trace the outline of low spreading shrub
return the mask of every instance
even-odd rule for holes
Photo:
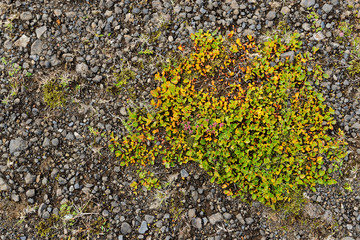
[[[335,121],[332,116],[334,110],[326,106],[324,97],[313,88],[311,82],[318,83],[324,76],[321,67],[313,64],[309,53],[301,54],[299,50],[301,45],[296,32],[286,43],[276,36],[257,47],[253,38],[249,35],[247,41],[243,43],[238,39],[232,39],[232,32],[226,37],[212,33],[200,31],[190,36],[194,43],[194,51],[188,56],[177,62],[172,63],[161,72],[156,74],[155,79],[161,82],[160,86],[150,92],[153,97],[151,103],[155,110],[144,114],[142,110],[129,111],[129,134],[120,139],[112,136],[110,148],[120,158],[121,166],[137,166],[142,184],[148,187],[159,187],[158,179],[149,170],[148,166],[161,163],[167,168],[194,160],[211,176],[211,182],[216,182],[222,186],[225,194],[244,199],[251,198],[274,208],[277,202],[290,200],[292,191],[308,187],[315,191],[315,184],[333,184],[337,182],[328,175],[338,168],[340,161],[346,155],[345,146],[341,130],[337,136],[333,133]]]

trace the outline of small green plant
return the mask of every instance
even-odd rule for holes
[[[147,187],[157,186],[158,181],[148,169],[155,164],[162,164],[167,168],[193,161],[199,164],[211,177],[211,182],[217,182],[224,190],[225,194],[248,201],[255,200],[274,208],[279,202],[292,201],[294,191],[300,191],[306,187],[314,191],[316,184],[336,184],[330,175],[340,167],[341,161],[347,154],[343,134],[340,130],[338,136],[330,136],[328,131],[333,131],[335,122],[332,116],[334,110],[328,107],[322,94],[315,91],[309,81],[317,84],[326,76],[320,66],[313,64],[309,53],[298,53],[293,61],[281,60],[280,55],[288,51],[298,51],[301,46],[298,33],[293,34],[286,42],[276,35],[258,48],[250,35],[245,43],[232,38],[233,32],[226,37],[201,30],[190,36],[194,43],[194,52],[177,62],[172,63],[155,75],[155,79],[160,81],[161,85],[151,91],[153,97],[151,104],[157,110],[153,112],[129,111],[129,123],[131,130],[122,140],[112,136],[110,148],[120,160],[120,166],[134,165],[143,180],[142,184]]]
[[[115,94],[116,94],[120,93],[121,89],[125,86],[127,85],[129,80],[135,79],[135,72],[134,72],[128,68],[124,68],[126,69],[122,69],[120,73],[118,73],[114,72],[113,75],[115,79],[116,83],[112,86],[110,86],[107,90]]]
[[[313,11],[311,12],[307,15],[307,19],[311,20],[312,22],[312,29],[315,29],[316,32],[318,32],[322,30],[322,27],[320,27],[316,28],[316,24],[319,19],[319,15]]]
[[[360,72],[360,60],[356,59],[352,60],[349,63],[349,67],[347,69],[349,73],[353,76],[356,74],[359,74]]]
[[[347,40],[347,39],[352,33],[353,25],[350,24],[346,22],[340,22],[339,26],[338,27],[338,33],[337,40],[341,42],[341,43]]]
[[[140,51],[138,54],[152,55],[154,52],[153,51],[149,49],[145,49],[144,51]]]
[[[99,131],[98,131],[91,126],[88,126],[88,128],[91,134],[93,134],[95,136],[99,135]]]
[[[46,82],[42,87],[44,101],[50,108],[61,107],[65,105],[66,103],[66,92],[67,94],[66,87],[61,83],[60,83],[54,79],[51,79]]]
[[[344,189],[345,189],[350,192],[352,192],[353,191],[350,183],[348,182],[347,181],[344,185]]]

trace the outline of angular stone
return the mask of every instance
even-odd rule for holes
[[[327,4],[328,3],[324,4],[323,8],[322,8],[324,12],[328,13],[333,9],[333,5]]]
[[[324,39],[325,39],[325,37],[323,33],[322,32],[318,32],[313,35],[313,36],[316,41],[320,41]]]
[[[145,215],[145,221],[149,224],[151,224],[153,221],[155,217],[151,215]]]
[[[324,213],[324,209],[318,204],[313,204],[310,202],[308,202],[304,207],[304,213],[309,216],[309,217],[313,219],[316,218],[320,218],[323,213]]]
[[[355,123],[350,127],[356,129],[360,129],[360,123],[358,122]]]
[[[0,193],[2,191],[6,191],[10,190],[10,188],[8,184],[6,183],[4,179],[0,177]]]
[[[37,38],[39,38],[46,32],[47,28],[46,26],[42,26],[42,27],[37,28],[35,31]]]
[[[266,16],[266,19],[270,21],[275,19],[276,17],[276,12],[274,11],[269,11]]]
[[[188,216],[190,220],[191,219],[194,218],[196,214],[196,210],[193,208],[194,209],[190,209],[188,212]]]
[[[223,221],[223,217],[221,213],[217,213],[212,215],[209,217],[209,222],[213,225],[219,222]]]
[[[200,229],[202,228],[202,225],[201,218],[193,218],[191,221],[192,224],[195,228]]]
[[[19,38],[19,39],[15,41],[14,45],[18,47],[26,47],[28,44],[30,40],[29,36],[28,38],[25,34],[23,35]]]
[[[31,46],[31,55],[38,55],[42,52],[43,46],[43,42],[40,40],[36,40]]]
[[[307,8],[308,8],[314,5],[315,4],[315,0],[302,0],[301,3],[300,3],[302,7]]]
[[[283,8],[282,6],[281,13],[284,15],[288,15],[290,12],[290,8],[286,6],[284,6]]]
[[[26,196],[29,198],[31,198],[35,196],[35,189],[30,189],[26,191]]]
[[[147,221],[146,223],[146,221],[142,221],[141,225],[138,231],[140,234],[143,234],[148,231]]]
[[[43,142],[42,147],[46,147],[50,146],[51,143],[50,138],[49,140],[46,136]]]
[[[245,221],[241,214],[240,213],[236,215],[236,217],[241,224],[244,225],[245,225]]]
[[[11,194],[11,199],[15,202],[19,202],[20,200],[20,198],[18,194]]]
[[[251,225],[254,221],[254,219],[250,217],[249,217],[245,219],[246,223],[246,224]]]
[[[76,71],[78,74],[85,75],[87,74],[89,70],[88,66],[84,63],[79,63],[81,64],[77,64],[76,67]]]
[[[293,51],[290,51],[283,53],[279,56],[282,58],[288,58],[290,62],[293,62],[295,57],[295,52]]]
[[[25,177],[25,183],[28,184],[32,184],[34,182],[35,178],[35,176],[31,175],[33,174],[27,173]]]
[[[10,141],[9,149],[10,153],[11,154],[15,152],[20,152],[26,150],[28,146],[26,141],[19,137]]]
[[[188,172],[184,169],[183,168],[180,172],[182,178],[185,178],[189,176]]]

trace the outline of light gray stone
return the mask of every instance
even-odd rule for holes
[[[49,140],[46,136],[43,142],[42,147],[46,147],[50,146],[51,143],[50,138]]]
[[[245,225],[245,221],[241,214],[240,213],[236,215],[236,217],[241,224],[244,225]]]
[[[42,26],[42,27],[37,28],[35,31],[37,38],[39,38],[46,32],[47,28],[46,26]]]
[[[76,71],[78,74],[85,75],[87,74],[89,70],[88,66],[84,63],[79,63],[81,64],[77,64],[76,67]]]
[[[354,123],[351,127],[351,128],[358,129],[359,131],[360,127],[360,123],[358,122]]]
[[[20,200],[20,198],[18,194],[11,194],[11,199],[15,202],[19,202]]]
[[[149,224],[151,224],[153,221],[155,217],[151,215],[145,215],[145,221]]]
[[[32,16],[31,12],[30,12],[26,11],[28,12],[24,12],[20,14],[20,19],[23,21],[28,21],[32,19],[33,18],[33,14]]]
[[[196,214],[196,210],[193,208],[189,210],[188,213],[189,219],[190,219],[194,218]]]
[[[282,6],[281,13],[284,15],[288,15],[290,12],[290,8],[286,6],[284,6],[283,8]]]
[[[325,39],[325,38],[324,34],[320,31],[321,32],[314,33],[313,37],[316,41],[320,41],[324,39]]]
[[[30,189],[26,191],[26,196],[29,198],[31,198],[35,196],[35,189]]]
[[[246,224],[251,225],[253,222],[254,224],[254,219],[250,217],[249,217],[245,219]]]
[[[315,4],[315,0],[302,0],[301,3],[300,3],[302,7],[307,8],[308,8],[314,5]]]
[[[202,229],[202,225],[201,218],[193,218],[191,221],[191,222],[194,227],[198,229]]]
[[[10,188],[8,184],[6,183],[4,179],[0,177],[0,193],[2,191],[6,191],[10,190]]]
[[[221,213],[217,213],[212,215],[209,217],[209,222],[213,225],[219,222],[223,221],[223,217]]]
[[[147,221],[146,223],[146,221],[142,221],[141,225],[138,231],[140,234],[143,234],[148,231]]]
[[[327,4],[328,3],[324,4],[324,5],[322,9],[324,12],[328,13],[333,9],[333,5]]]
[[[286,58],[284,59],[288,58],[290,62],[293,62],[295,57],[295,52],[293,51],[290,51],[283,53],[279,56],[282,58]]]
[[[188,172],[184,169],[183,168],[180,172],[182,178],[185,178],[189,176]]]
[[[23,35],[18,39],[15,41],[14,45],[18,47],[26,47],[28,44],[30,40],[29,36],[28,38],[25,34]]]
[[[38,40],[35,41],[31,46],[31,55],[39,55],[42,51],[43,47],[43,43],[42,41],[38,39]]]
[[[269,11],[266,16],[266,19],[270,21],[275,19],[276,17],[276,12],[274,11]]]
[[[10,141],[9,149],[10,153],[11,154],[15,152],[20,152],[26,150],[28,146],[26,141],[19,137]]]
[[[130,225],[131,224],[126,223],[128,222],[123,222],[121,225],[121,232],[123,235],[127,235],[131,233],[132,229]]]
[[[25,177],[25,183],[28,184],[32,184],[34,181],[35,179],[35,175],[34,177],[31,173],[27,173]]]
[[[60,9],[56,9],[55,8],[54,13],[57,17],[60,17],[62,15],[62,11]]]

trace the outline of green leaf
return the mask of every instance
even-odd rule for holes
[[[329,179],[331,180],[327,181],[328,185],[332,185],[337,183],[337,181],[333,179]]]

